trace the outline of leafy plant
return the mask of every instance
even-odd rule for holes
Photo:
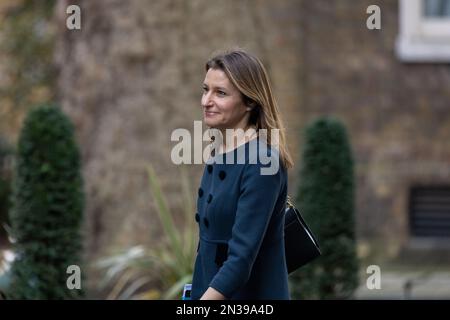
[[[83,294],[83,290],[70,290],[67,286],[67,268],[71,265],[81,266],[81,256],[82,242],[80,230],[84,205],[84,196],[80,168],[81,164],[78,146],[75,141],[72,123],[59,108],[44,105],[30,111],[24,123],[18,143],[17,160],[13,182],[13,204],[10,211],[11,229],[11,236],[14,240],[14,250],[15,258],[11,269],[12,275],[9,295],[16,299],[61,299],[80,298]]]
[[[26,110],[37,101],[51,101],[55,96],[56,69],[53,63],[54,42],[56,29],[52,26],[52,15],[56,0],[45,0],[37,2],[32,0],[17,0],[8,5],[0,20],[1,29],[4,34],[0,47],[2,54],[8,61],[5,65],[5,74],[10,81],[0,89],[0,97],[16,109]]]
[[[309,299],[342,299],[351,297],[358,284],[358,263],[356,253],[354,213],[354,190],[353,159],[350,145],[344,125],[336,119],[329,117],[321,117],[309,124],[305,133],[305,140],[299,186],[296,202],[301,205],[304,215],[321,246],[322,256],[317,260],[295,272],[291,277],[292,296],[296,298]]]
[[[191,283],[195,256],[195,244],[196,236],[193,215],[194,209],[189,182],[185,173],[181,168],[181,174],[183,206],[183,226],[180,230],[175,226],[174,217],[162,192],[159,180],[152,166],[148,165],[147,170],[151,192],[155,201],[158,216],[164,231],[165,238],[160,244],[152,248],[146,248],[142,246],[135,246],[115,255],[100,260],[96,266],[108,270],[100,286],[104,287],[115,282],[108,296],[109,299],[180,299],[185,283]]]

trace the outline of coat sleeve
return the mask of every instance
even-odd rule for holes
[[[242,177],[240,195],[237,206],[236,218],[232,230],[232,236],[228,243],[228,257],[210,283],[210,287],[215,289],[224,295],[228,300],[242,286],[246,283],[249,278],[253,264],[258,253],[279,195],[282,183],[281,168],[273,175],[262,175],[260,170],[265,165],[257,164],[247,164]]]

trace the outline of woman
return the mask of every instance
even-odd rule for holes
[[[292,161],[286,145],[284,130],[266,71],[260,60],[245,51],[238,49],[219,54],[206,62],[206,74],[203,85],[202,105],[205,124],[219,133],[219,142],[215,139],[216,148],[207,162],[198,192],[196,220],[199,225],[199,240],[193,278],[191,299],[289,299],[288,279],[284,251],[284,214],[287,192],[287,168],[292,167]],[[265,155],[270,161],[260,161]],[[276,161],[280,162],[278,168],[273,166]],[[240,135],[238,130],[244,131],[246,135]],[[229,129],[234,129],[232,136]]]

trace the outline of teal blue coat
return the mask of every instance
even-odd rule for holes
[[[255,150],[257,139],[254,139],[225,154],[220,154],[209,159],[205,167],[198,192],[196,220],[199,226],[199,238],[193,278],[191,296],[193,300],[199,299],[209,287],[216,289],[228,299],[289,299],[288,278],[284,250],[284,214],[287,192],[287,172],[279,160],[277,149],[269,147],[265,144],[259,144],[258,151],[270,156],[271,163],[264,162]],[[279,167],[274,174],[261,174],[261,168],[270,168],[278,158]],[[234,164],[230,164],[226,157],[234,159]]]

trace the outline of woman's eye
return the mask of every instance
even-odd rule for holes
[[[222,91],[218,91],[219,95],[226,95],[226,93]]]

